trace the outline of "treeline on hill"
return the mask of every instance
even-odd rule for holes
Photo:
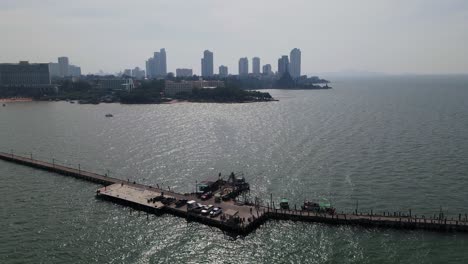
[[[176,95],[177,100],[178,99],[188,100],[194,102],[244,102],[267,101],[271,101],[272,99],[271,95],[267,93],[255,91],[251,91],[243,90],[237,87],[233,86],[229,86],[225,87],[221,87],[204,89],[200,89],[194,88],[191,94],[187,93],[180,93]]]

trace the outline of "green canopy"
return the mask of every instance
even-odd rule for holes
[[[323,208],[331,208],[331,204],[327,199],[323,199],[319,202],[319,206]]]

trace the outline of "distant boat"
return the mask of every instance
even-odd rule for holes
[[[5,105],[7,104],[3,104],[3,107],[7,106]]]
[[[111,114],[106,114],[105,117],[113,117],[113,115]]]
[[[72,104],[76,103],[74,101],[70,101],[71,105]]]
[[[281,199],[280,204],[280,208],[285,210],[289,210],[289,202],[286,198],[282,198],[284,199]]]

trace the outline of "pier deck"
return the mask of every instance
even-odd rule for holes
[[[464,218],[459,215],[458,220],[448,219],[444,217],[432,218],[392,215],[356,214],[337,214],[333,215],[301,210],[285,210],[272,208],[268,206],[254,205],[240,205],[231,200],[216,203],[214,197],[203,201],[194,194],[182,194],[171,191],[140,184],[77,169],[13,154],[0,152],[0,159],[85,180],[105,185],[96,192],[97,197],[128,205],[140,210],[155,214],[168,213],[185,218],[190,221],[195,221],[222,229],[235,234],[246,235],[254,230],[268,219],[286,220],[312,222],[340,225],[357,225],[369,227],[377,227],[403,229],[421,229],[437,231],[453,231],[468,232],[468,220],[465,214]],[[178,206],[173,202],[165,204],[160,201],[151,201],[151,199],[162,196],[171,198],[175,201],[182,200],[192,200],[205,205],[211,205],[223,208],[223,214],[213,217],[201,215],[188,209],[186,205]]]

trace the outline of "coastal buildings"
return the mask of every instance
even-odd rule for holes
[[[301,53],[300,49],[294,48],[290,53],[290,60],[289,71],[291,75],[292,78],[295,79],[299,78],[301,75]]]
[[[130,69],[126,69],[123,71],[123,75],[129,77],[133,76],[132,75],[132,70]]]
[[[69,76],[73,77],[77,77],[81,76],[81,67],[73,65],[69,65]]]
[[[262,74],[266,76],[268,76],[273,75],[272,68],[270,64],[267,64],[263,66],[262,69]]]
[[[144,79],[145,75],[145,71],[139,68],[140,67],[135,67],[131,72],[131,76],[135,78],[136,79]]]
[[[260,75],[260,58],[258,57],[254,57],[252,60],[252,71],[253,75],[258,76]]]
[[[219,76],[223,78],[228,76],[228,67],[223,65],[222,65],[220,66],[219,67]]]
[[[283,55],[279,60],[278,58],[278,77],[284,76],[283,75],[284,73],[289,72],[289,59],[287,55]]]
[[[56,77],[60,77],[60,73],[59,64],[57,63],[51,63],[53,62],[49,63],[49,73],[51,78]]]
[[[214,75],[213,58],[213,52],[209,51],[210,50],[205,50],[204,52],[204,56],[201,60],[201,69],[202,69],[201,73],[202,77],[211,77]]]
[[[76,77],[82,76],[81,75],[81,67],[75,65],[71,65],[69,62],[69,58],[67,57],[59,57],[57,63],[52,63],[54,62],[49,63],[49,69],[50,77],[53,78]]]
[[[248,76],[249,71],[248,62],[248,58],[246,57],[239,59],[239,76]]]
[[[21,61],[17,64],[13,63],[0,63],[0,86],[17,87],[23,86],[24,87],[47,87],[51,85],[51,81],[49,71],[49,63],[30,63],[27,61]]]
[[[184,68],[179,68],[177,69],[176,70],[176,76],[179,77],[192,77],[193,75],[193,71],[192,69]]]
[[[97,87],[101,89],[112,90],[121,90],[130,91],[134,89],[134,83],[132,78],[112,78],[104,79],[105,78],[96,80],[97,84]]]
[[[147,76],[149,79],[156,78],[161,78],[166,76],[167,74],[167,61],[166,52],[164,48],[163,48],[158,52],[154,52],[153,57],[148,59],[146,62],[146,72]]]
[[[69,76],[69,61],[68,57],[60,57],[58,58],[59,70],[59,77],[64,77]]]
[[[193,86],[192,82],[188,81],[175,82],[173,81],[166,80],[165,83],[165,96],[173,96],[179,93],[185,92],[188,93],[192,93],[193,87]]]

